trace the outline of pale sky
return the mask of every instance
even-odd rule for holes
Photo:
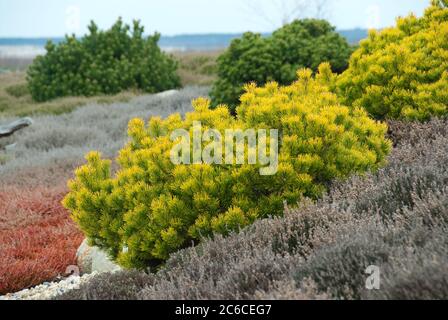
[[[84,34],[88,23],[93,19],[102,28],[108,28],[120,15],[127,23],[135,19],[140,19],[145,27],[147,33],[158,31],[165,35],[205,33],[237,33],[247,31],[267,32],[275,29],[274,23],[260,17],[253,12],[262,9],[277,23],[281,24],[278,3],[282,1],[287,3],[295,0],[0,0],[0,37],[57,37],[69,33]],[[328,0],[330,3],[327,18],[339,29],[363,28],[372,27],[380,28],[392,25],[396,16],[402,16],[412,12],[421,15],[430,2],[429,0]],[[301,0],[310,3],[314,0]],[[251,2],[254,6],[246,5]]]

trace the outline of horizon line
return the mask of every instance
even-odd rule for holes
[[[194,36],[202,36],[225,35],[241,35],[247,32],[257,33],[262,34],[270,34],[275,31],[253,31],[231,32],[216,32],[206,33],[208,32],[200,33],[190,33],[168,34],[163,34],[156,31],[155,33],[160,33],[161,37],[165,37],[167,38],[171,37]],[[66,36],[72,34],[64,34],[66,35],[50,36],[0,36],[0,39],[49,39],[47,38],[60,39],[65,38]],[[355,27],[353,28],[346,28],[336,29],[337,32],[349,31],[353,31],[357,30],[362,31],[369,31],[369,29],[364,27]],[[154,34],[154,33],[145,33],[144,36],[150,36]],[[75,34],[77,38],[86,34],[80,35]],[[379,29],[385,28],[385,27]]]

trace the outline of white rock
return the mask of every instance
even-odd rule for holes
[[[103,272],[113,272],[123,270],[118,265],[111,261],[105,252],[100,249],[96,247],[90,247],[85,239],[77,251],[77,263],[81,274],[86,274],[94,272],[102,273]]]
[[[173,95],[179,92],[178,90],[168,90],[166,91],[165,91],[155,94],[155,96],[161,98],[165,98]]]
[[[77,276],[72,276],[66,279],[59,282],[43,284],[30,289],[26,289],[16,293],[8,294],[4,296],[0,296],[0,300],[49,300],[54,298],[59,295],[72,290],[79,289],[80,285],[89,281],[95,277],[99,273],[92,273],[81,277]]]
[[[80,246],[77,251],[76,257],[79,270],[81,274],[87,274],[92,272],[92,247],[88,246],[87,239],[85,239]]]

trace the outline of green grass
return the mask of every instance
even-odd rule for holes
[[[0,69],[5,71],[0,73],[0,118],[9,117],[20,117],[47,114],[57,115],[70,112],[80,106],[91,103],[108,104],[116,102],[125,102],[142,93],[130,91],[120,93],[116,95],[106,95],[91,97],[68,97],[56,99],[48,102],[40,103],[34,102],[31,97],[28,90],[26,80],[26,70],[28,66],[32,61],[24,59],[13,59],[5,60],[0,59]],[[216,80],[216,60],[220,53],[218,50],[211,52],[197,52],[173,53],[174,57],[179,61],[179,67],[178,71],[183,86],[189,86],[194,85],[203,86],[210,85]]]

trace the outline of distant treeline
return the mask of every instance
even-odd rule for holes
[[[233,39],[239,38],[243,35],[241,33],[237,34],[206,34],[188,35],[162,36],[160,40],[159,45],[163,48],[186,50],[211,50],[224,48],[228,46]],[[18,46],[22,45],[35,46],[44,46],[49,38],[4,38],[0,38],[0,45],[7,46]],[[342,30],[338,31],[342,36],[346,37],[350,44],[356,44],[361,40],[367,37],[368,30],[364,29],[351,29],[349,30]],[[59,42],[64,38],[50,38],[55,43]],[[265,33],[264,36],[269,36],[271,33]]]

